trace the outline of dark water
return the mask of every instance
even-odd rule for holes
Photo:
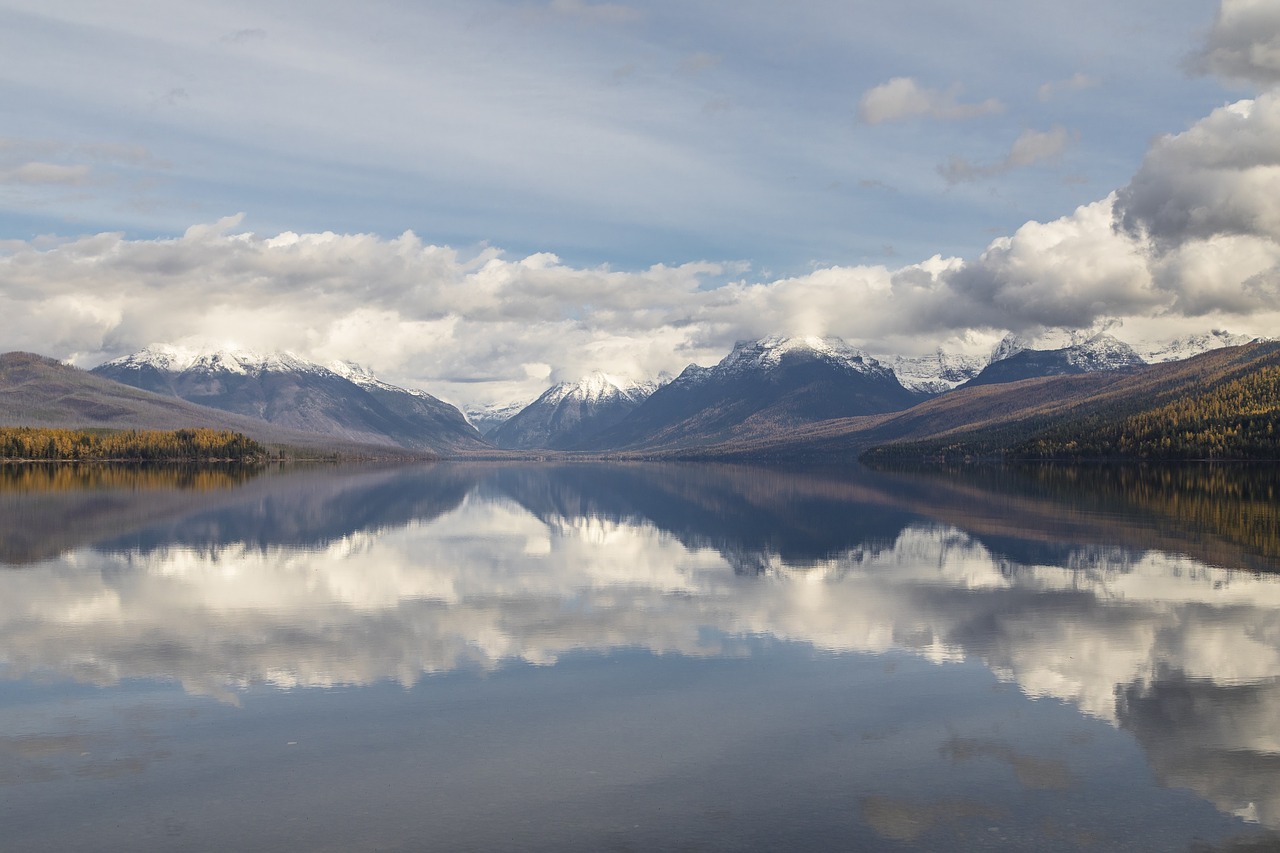
[[[1280,563],[1280,476],[1270,467],[1050,468],[899,472],[648,465],[444,465],[256,472],[237,469],[0,468],[0,851],[297,850],[1268,850],[1280,845]]]

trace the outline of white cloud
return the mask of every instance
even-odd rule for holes
[[[938,168],[939,173],[951,184],[974,181],[999,176],[1018,168],[1028,167],[1038,163],[1058,160],[1074,140],[1076,136],[1062,126],[1056,126],[1047,131],[1026,130],[1015,140],[1007,154],[999,161],[984,165],[975,164],[965,158],[954,157]]]
[[[1280,92],[1274,92],[1222,107],[1183,133],[1162,137],[1152,145],[1136,175],[1120,195],[1119,213],[1125,229],[1146,234],[1160,247],[1222,235],[1252,235],[1274,240],[1280,238]]]
[[[958,84],[944,91],[922,87],[914,78],[898,77],[865,92],[859,103],[859,114],[862,121],[872,125],[921,117],[947,121],[969,119],[1004,111],[1004,105],[994,97],[980,102],[963,102],[959,99],[962,89]]]
[[[1264,86],[1280,83],[1280,6],[1272,0],[1222,0],[1216,20],[1202,52],[1195,58],[1193,65],[1199,71],[1214,74],[1229,80],[1249,82]]]
[[[1252,101],[1243,101],[1218,109],[1184,133],[1163,137],[1154,143],[1132,181],[1118,195],[1115,220],[1124,231],[1149,242],[1154,253],[1153,268],[1159,288],[1176,296],[1173,307],[1180,313],[1195,315],[1219,311],[1243,315],[1274,311],[1280,301],[1280,93],[1270,92]]]

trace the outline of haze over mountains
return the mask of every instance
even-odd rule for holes
[[[34,356],[8,357],[7,365],[41,366],[16,385],[14,370],[0,391],[0,413],[10,425],[150,426],[194,425],[239,418],[231,427],[272,443],[300,436],[435,455],[544,451],[653,455],[849,455],[889,441],[929,441],[957,430],[974,430],[1027,418],[1044,419],[1049,411],[1076,412],[1118,378],[1133,375],[1135,394],[1158,372],[1134,347],[1106,333],[1070,336],[1063,346],[1037,349],[1010,335],[984,360],[938,353],[922,358],[878,359],[836,338],[774,336],[740,343],[714,367],[689,366],[677,377],[645,382],[596,372],[576,382],[558,383],[528,405],[488,409],[485,436],[456,408],[424,391],[396,387],[351,362],[317,364],[291,354],[153,346],[85,373]],[[1171,359],[1236,343],[1238,338],[1223,331],[1143,348],[1152,359]],[[1191,395],[1214,390],[1188,379],[1179,392]]]

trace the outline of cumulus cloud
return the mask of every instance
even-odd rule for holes
[[[789,278],[752,277],[739,263],[701,262],[632,270],[574,266],[547,252],[513,257],[495,247],[466,252],[425,242],[411,231],[392,238],[360,233],[247,233],[239,216],[192,226],[181,237],[147,240],[107,232],[70,239],[9,240],[0,245],[0,336],[7,349],[29,349],[89,366],[153,343],[216,342],[266,349],[287,348],[317,360],[352,359],[388,378],[466,404],[533,398],[552,381],[577,377],[595,368],[644,377],[719,360],[737,340],[778,333],[839,335],[878,354],[920,354],[940,345],[976,354],[1006,330],[1032,334],[1045,327],[1089,328],[1117,319],[1155,339],[1166,326],[1184,335],[1196,322],[1249,334],[1274,334],[1280,313],[1280,91],[1218,109],[1184,132],[1156,139],[1127,187],[1054,221],[1030,221],[970,260],[938,256],[914,264],[830,266]],[[146,149],[75,149],[37,141],[0,139],[0,170],[10,181],[69,183],[98,176],[100,164],[152,163]],[[950,180],[972,180],[1058,158],[1074,139],[1067,129],[1024,132],[996,164],[955,161],[943,170]],[[955,93],[930,93],[908,80],[897,89],[924,99],[870,100],[868,122],[914,115],[955,118],[986,107],[959,103]]]
[[[1280,6],[1270,0],[1223,0],[1204,49],[1193,60],[1193,67],[1199,71],[1216,75],[1231,80],[1269,86],[1280,83]]]
[[[942,322],[976,324],[978,317],[960,312],[978,312],[1013,330],[1053,326],[1088,327],[1102,316],[1146,313],[1166,305],[1168,297],[1154,289],[1142,241],[1113,228],[1112,212],[1114,197],[1081,207],[1071,215],[1049,223],[1029,222],[1011,236],[996,240],[982,255],[950,276],[948,282],[956,298],[955,317],[942,317]]]
[[[1056,126],[1047,131],[1026,130],[1017,138],[1006,155],[999,161],[984,165],[976,164],[963,157],[955,157],[939,167],[939,173],[951,184],[975,181],[1005,174],[1013,170],[1059,159],[1076,137],[1064,127]]]
[[[1241,314],[1275,310],[1280,296],[1280,93],[1270,92],[1253,101],[1246,100],[1220,108],[1184,133],[1163,137],[1153,144],[1136,175],[1117,197],[1115,216],[1119,230],[1149,243],[1153,254],[1152,266],[1159,289],[1174,295],[1174,309],[1193,316],[1217,311]]]
[[[1134,233],[1146,233],[1159,247],[1171,247],[1188,241],[1226,235],[1248,235],[1274,239],[1280,238],[1280,93],[1275,92],[1222,107],[1183,133],[1162,137],[1153,144],[1136,175],[1120,194],[1117,210],[1122,227]]]
[[[979,102],[963,102],[959,99],[963,88],[956,84],[945,91],[923,87],[911,77],[898,77],[865,92],[859,103],[859,116],[863,122],[873,125],[924,117],[944,121],[969,119],[1004,111],[1004,106],[999,100],[992,98]]]

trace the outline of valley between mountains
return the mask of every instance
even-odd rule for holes
[[[806,459],[868,458],[884,462],[948,459],[1280,459],[1280,343],[1217,332],[1139,350],[1105,333],[1073,340],[1063,347],[1034,349],[1010,336],[985,360],[939,353],[923,358],[878,359],[836,338],[771,337],[740,343],[713,367],[690,365],[678,375],[636,380],[595,371],[577,382],[556,384],[531,402],[462,410],[422,390],[400,388],[351,363],[316,364],[291,354],[188,350],[158,345],[85,371],[31,353],[0,355],[0,426],[124,429],[217,428],[235,430],[267,444],[306,455],[393,458],[576,456],[596,458]]]

